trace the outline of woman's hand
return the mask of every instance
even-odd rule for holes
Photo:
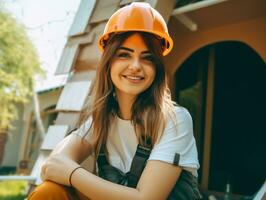
[[[41,177],[43,181],[48,180],[49,180],[65,185],[70,186],[69,177],[71,173],[75,168],[79,166],[79,164],[69,158],[68,157],[61,154],[55,154],[48,157],[48,158],[43,165],[41,169]]]

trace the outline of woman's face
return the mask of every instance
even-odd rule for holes
[[[112,60],[111,65],[111,79],[115,87],[116,94],[118,97],[122,95],[127,95],[132,97],[136,97],[139,94],[147,89],[152,83],[155,77],[156,72],[155,67],[152,61],[153,57],[140,34],[136,33],[127,38],[118,49]]]

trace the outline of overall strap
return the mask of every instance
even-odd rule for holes
[[[103,145],[100,149],[100,151],[97,158],[97,162],[98,168],[102,168],[101,167],[108,164],[108,161],[104,151]]]
[[[147,147],[141,146],[140,143],[137,147],[137,149],[132,161],[131,167],[129,172],[129,176],[128,185],[135,188],[136,187],[142,173],[144,168],[146,165],[147,159],[149,158],[151,151],[151,149]]]
[[[136,187],[143,170],[146,165],[147,159],[149,158],[151,151],[152,147],[151,149],[148,141],[145,147],[139,144],[138,143],[137,149],[131,163],[130,171],[125,174],[128,180],[127,181],[127,186],[132,187]],[[105,165],[109,165],[103,146],[102,146],[100,150],[99,154],[97,158],[97,164],[99,169],[102,169]]]

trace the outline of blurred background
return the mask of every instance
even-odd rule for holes
[[[266,189],[262,187],[266,179],[266,132],[264,128],[266,108],[266,65],[266,1],[262,0],[145,0],[161,13],[167,22],[170,34],[174,40],[174,49],[164,60],[173,100],[188,109],[192,115],[201,168],[199,170],[199,183],[204,199],[254,199],[261,189],[261,199]],[[59,141],[73,128],[86,101],[90,99],[89,92],[100,55],[97,45],[97,41],[109,17],[119,8],[133,2],[132,0],[63,0],[54,1],[26,0],[1,1],[0,2],[0,106],[0,163],[0,198],[6,187],[20,195],[15,199],[23,199],[30,189],[40,182],[39,175],[40,165]],[[92,157],[85,162],[89,170]],[[2,198],[11,198],[10,195],[5,194]],[[14,182],[19,179],[23,181]]]

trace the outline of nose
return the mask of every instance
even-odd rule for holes
[[[141,69],[141,64],[139,58],[136,58],[132,59],[132,61],[129,66],[128,68],[133,71],[140,71]]]

